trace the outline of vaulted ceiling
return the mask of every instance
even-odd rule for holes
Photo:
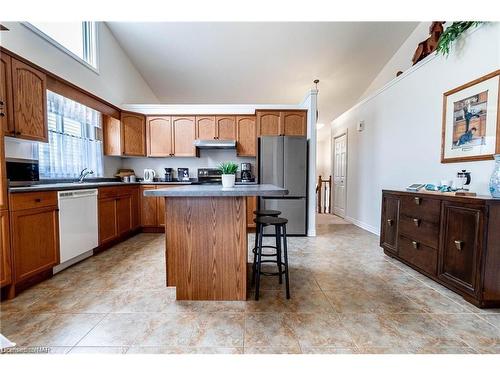
[[[163,104],[295,104],[301,102],[307,91],[313,86],[313,79],[319,79],[319,121],[326,124],[354,104],[385,64],[414,29],[418,23],[410,22],[326,22],[307,23],[299,22],[246,23],[116,22],[106,22],[113,34],[158,98]]]

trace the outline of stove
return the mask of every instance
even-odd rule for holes
[[[203,184],[221,184],[222,182],[222,173],[219,169],[215,168],[199,168],[197,172],[198,179],[198,183]]]

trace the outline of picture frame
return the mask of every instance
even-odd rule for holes
[[[500,69],[446,92],[443,95],[442,133],[441,154],[441,163],[467,162],[471,161],[492,160],[494,154],[500,153]]]

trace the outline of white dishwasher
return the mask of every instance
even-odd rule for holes
[[[86,189],[84,190],[58,191],[59,218],[60,254],[60,264],[53,268],[54,274],[87,257],[92,255],[92,250],[98,246],[98,224],[97,189]]]

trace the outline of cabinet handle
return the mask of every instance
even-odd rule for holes
[[[0,112],[0,117],[4,117],[5,115],[5,113],[4,112]]]
[[[420,225],[421,220],[419,219],[414,218],[413,221],[413,222],[416,227],[419,227]]]
[[[393,224],[393,220],[391,219],[387,219],[387,224],[390,226],[394,225]]]
[[[18,135],[22,135],[23,134],[19,131],[18,131],[14,134]]]
[[[463,241],[455,240],[454,243],[457,250],[460,251],[462,250]]]
[[[421,198],[419,197],[414,197],[414,201],[416,205],[420,205],[421,203]]]
[[[412,245],[414,249],[418,249],[419,245],[419,243],[415,241],[412,241]]]
[[[39,203],[43,200],[40,198],[36,198],[35,201],[37,203]]]
[[[0,100],[0,105],[4,106],[2,105],[4,105],[4,101],[2,100]]]

